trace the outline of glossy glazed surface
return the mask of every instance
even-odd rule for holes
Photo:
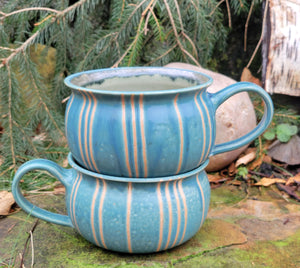
[[[250,83],[237,83],[217,93],[211,94],[206,90],[212,81],[208,76],[197,72],[185,70],[154,67],[136,67],[134,68],[122,68],[95,70],[72,75],[65,80],[66,85],[72,89],[72,93],[66,109],[65,117],[66,133],[70,149],[74,157],[80,164],[89,170],[108,175],[131,177],[156,177],[180,174],[194,169],[203,163],[209,156],[238,148],[250,142],[262,133],[267,127],[272,119],[273,111],[272,101],[262,88]],[[253,131],[239,139],[219,145],[215,145],[215,112],[219,105],[231,96],[242,91],[252,91],[258,93],[263,99],[266,105],[266,111],[262,121]]]
[[[140,178],[132,179],[128,178],[107,176],[91,172],[77,165],[70,155],[69,162],[73,168],[65,170],[50,160],[38,159],[27,162],[19,168],[14,178],[12,189],[15,198],[20,207],[32,215],[50,222],[73,227],[86,239],[98,246],[115,251],[131,253],[147,253],[161,251],[182,244],[196,234],[204,222],[208,211],[210,199],[210,186],[204,169],[207,162],[199,168],[188,173],[176,176],[144,179]],[[62,182],[66,188],[66,204],[68,215],[61,215],[46,211],[31,204],[25,199],[20,190],[19,183],[24,174],[34,169],[42,169],[48,171]]]

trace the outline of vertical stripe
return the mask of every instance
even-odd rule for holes
[[[197,97],[198,93],[197,91],[194,97],[194,100],[195,102],[201,118],[202,127],[203,139],[201,142],[202,142],[202,145],[203,144],[201,152],[202,151],[200,159],[198,163],[198,166],[202,163],[205,151],[206,143],[206,131],[204,119],[202,111],[200,106],[197,100]],[[200,94],[202,95],[203,94],[203,90]]]
[[[174,247],[178,239],[179,231],[180,231],[181,221],[181,214],[180,201],[178,196],[178,192],[177,189],[176,184],[178,184],[178,181],[175,181],[173,185],[173,189],[176,202],[177,212],[177,229],[174,241],[171,247]]]
[[[134,100],[134,95],[131,95],[131,103],[132,121],[131,120],[132,124],[133,144],[133,148],[134,158],[135,174],[135,177],[139,177],[138,164],[138,156],[137,149],[138,151],[137,144],[137,136],[136,119],[135,107]]]
[[[103,206],[106,193],[106,187],[107,189],[106,183],[104,179],[101,179],[103,185],[102,185],[103,187],[101,195],[100,203],[99,208],[99,226],[100,236],[101,242],[104,248],[108,248],[107,247],[105,243],[104,235],[103,230]]]
[[[127,239],[128,249],[129,253],[132,253],[131,242],[130,225],[130,220],[131,208],[132,190],[132,184],[130,181],[128,184],[127,207],[126,222],[126,224]]]
[[[139,101],[140,111],[140,124],[141,130],[142,148],[143,161],[144,169],[144,177],[147,177],[148,175],[147,159],[146,148],[146,137],[145,133],[144,116],[143,98],[143,96],[141,93]]]
[[[170,194],[169,187],[169,181],[166,183],[165,190],[168,207],[168,218],[169,222],[168,229],[168,236],[166,244],[164,249],[167,249],[169,246],[172,230],[172,220],[173,222],[172,215],[172,206]]]
[[[83,161],[85,166],[87,166],[87,163],[84,156],[82,145],[83,144],[82,139],[81,129],[82,127],[82,121],[83,113],[86,103],[86,97],[81,91],[81,93],[83,97],[83,102],[80,113],[79,117],[78,130],[78,142],[81,156],[82,160]]]
[[[97,106],[97,100],[93,93],[90,93],[93,99],[93,108],[91,114],[89,130],[89,149],[91,160],[95,171],[96,170],[99,174],[100,172],[100,170],[98,168],[94,158],[93,145],[93,140],[92,136],[93,132],[93,124],[95,113]]]
[[[181,198],[183,202],[184,210],[184,227],[182,237],[179,243],[179,244],[182,243],[183,240],[185,236],[187,224],[187,217],[188,213],[187,208],[186,199],[185,195],[183,191],[182,184],[182,180],[180,180],[178,184],[179,191]]]
[[[88,98],[88,106],[86,111],[85,112],[85,116],[84,133],[84,146],[86,158],[87,158],[88,166],[89,169],[92,169],[92,167],[89,155],[90,155],[88,149],[88,119],[91,107],[91,98],[87,92],[86,94]]]
[[[68,137],[68,132],[67,134],[68,129],[67,127],[69,114],[71,106],[74,100],[75,96],[75,95],[76,94],[72,93],[68,103],[68,107],[65,114],[65,123],[66,137]]]
[[[72,210],[73,193],[74,195],[75,188],[78,182],[79,177],[79,173],[77,173],[77,175],[73,185],[72,188],[70,196],[70,201],[69,206],[70,216],[74,222],[73,208]]]
[[[179,161],[178,166],[176,172],[177,175],[180,172],[182,163],[183,155],[183,141],[184,143],[183,136],[183,127],[181,115],[179,110],[177,102],[179,93],[175,96],[174,103],[175,110],[178,118],[179,127],[180,139],[180,146]]]
[[[125,99],[124,95],[121,95],[122,109],[122,121],[123,135],[124,147],[126,163],[127,168],[129,175],[129,177],[132,177],[132,174],[130,165],[129,160],[128,143],[127,135],[126,122],[126,114]]]
[[[98,194],[99,188],[99,181],[100,180],[96,179],[96,187],[93,195],[91,209],[91,221],[93,237],[95,242],[99,247],[100,245],[96,235],[95,228],[95,207],[96,199]]]
[[[78,182],[75,188],[74,195],[72,202],[72,210],[73,214],[74,224],[76,228],[79,232],[80,234],[80,231],[77,223],[76,216],[76,206],[75,208],[76,203],[76,199],[78,191],[79,185],[81,184],[82,178],[82,174],[80,174]]]
[[[201,185],[199,179],[199,173],[198,173],[196,178],[199,189],[200,189],[202,202],[202,216],[200,226],[201,227],[204,221],[205,208],[205,204],[204,193]]]
[[[206,112],[207,117],[209,125],[208,129],[210,130],[209,137],[210,137],[209,140],[209,145],[205,156],[205,160],[207,158],[211,148],[212,142],[212,127],[210,115],[208,109],[204,100],[203,101],[203,97],[202,95],[204,94],[201,94],[200,97]]]
[[[159,206],[159,214],[160,218],[159,227],[159,238],[158,245],[156,251],[160,251],[163,237],[163,230],[164,220],[163,205],[161,191],[161,182],[159,182],[157,186],[157,195]]]

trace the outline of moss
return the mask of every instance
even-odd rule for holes
[[[246,197],[246,193],[245,193],[234,186],[221,186],[221,187],[213,189],[212,188],[211,195],[211,207],[216,207],[222,204],[224,205],[235,204],[242,200]]]

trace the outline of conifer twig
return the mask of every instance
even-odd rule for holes
[[[254,0],[252,0],[249,12],[247,18],[245,26],[244,41],[244,51],[246,51],[247,43],[247,38],[248,26],[250,19],[253,9],[254,5]]]
[[[228,25],[230,29],[232,27],[231,18],[231,14],[230,9],[229,0],[226,0],[226,4],[228,16],[228,21],[229,25]]]
[[[210,13],[208,16],[212,16],[213,14],[220,5],[224,2],[225,2],[225,0],[221,0],[214,8]]]
[[[8,13],[1,12],[2,17],[0,18],[0,22],[1,21],[10,16],[21,13],[25,12],[34,11],[45,11],[52,12],[58,14],[61,12],[57,10],[45,7],[29,7],[31,8],[26,8],[18,10]]]
[[[181,43],[179,39],[178,33],[176,27],[172,13],[170,9],[170,7],[167,0],[164,0],[165,6],[167,10],[170,20],[173,30],[173,32],[175,36],[176,41],[180,49],[183,52],[184,58],[186,54],[197,66],[200,66],[199,62],[187,51],[184,48]]]
[[[261,35],[256,47],[247,65],[247,68],[249,68],[258,50],[263,39],[264,29],[265,29],[266,21],[267,12],[268,8],[269,0],[266,0],[265,8],[264,13],[262,24],[262,26]]]
[[[9,65],[7,65],[8,83],[8,110],[9,124],[10,142],[11,151],[13,166],[15,169],[16,165],[16,160],[14,144],[13,135],[12,109],[12,93],[11,70]]]

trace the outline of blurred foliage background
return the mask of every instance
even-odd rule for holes
[[[0,180],[9,182],[18,166],[31,159],[43,157],[56,161],[67,158],[68,148],[64,133],[64,110],[70,91],[63,83],[65,77],[79,71],[100,68],[123,66],[153,65],[160,66],[177,61],[200,65],[225,74],[239,81],[243,69],[248,63],[261,35],[262,13],[262,0],[144,0],[140,1],[134,0],[111,1],[105,0],[16,0],[0,2],[0,155]],[[255,73],[260,70],[261,60],[260,53],[257,53],[250,68]]]

